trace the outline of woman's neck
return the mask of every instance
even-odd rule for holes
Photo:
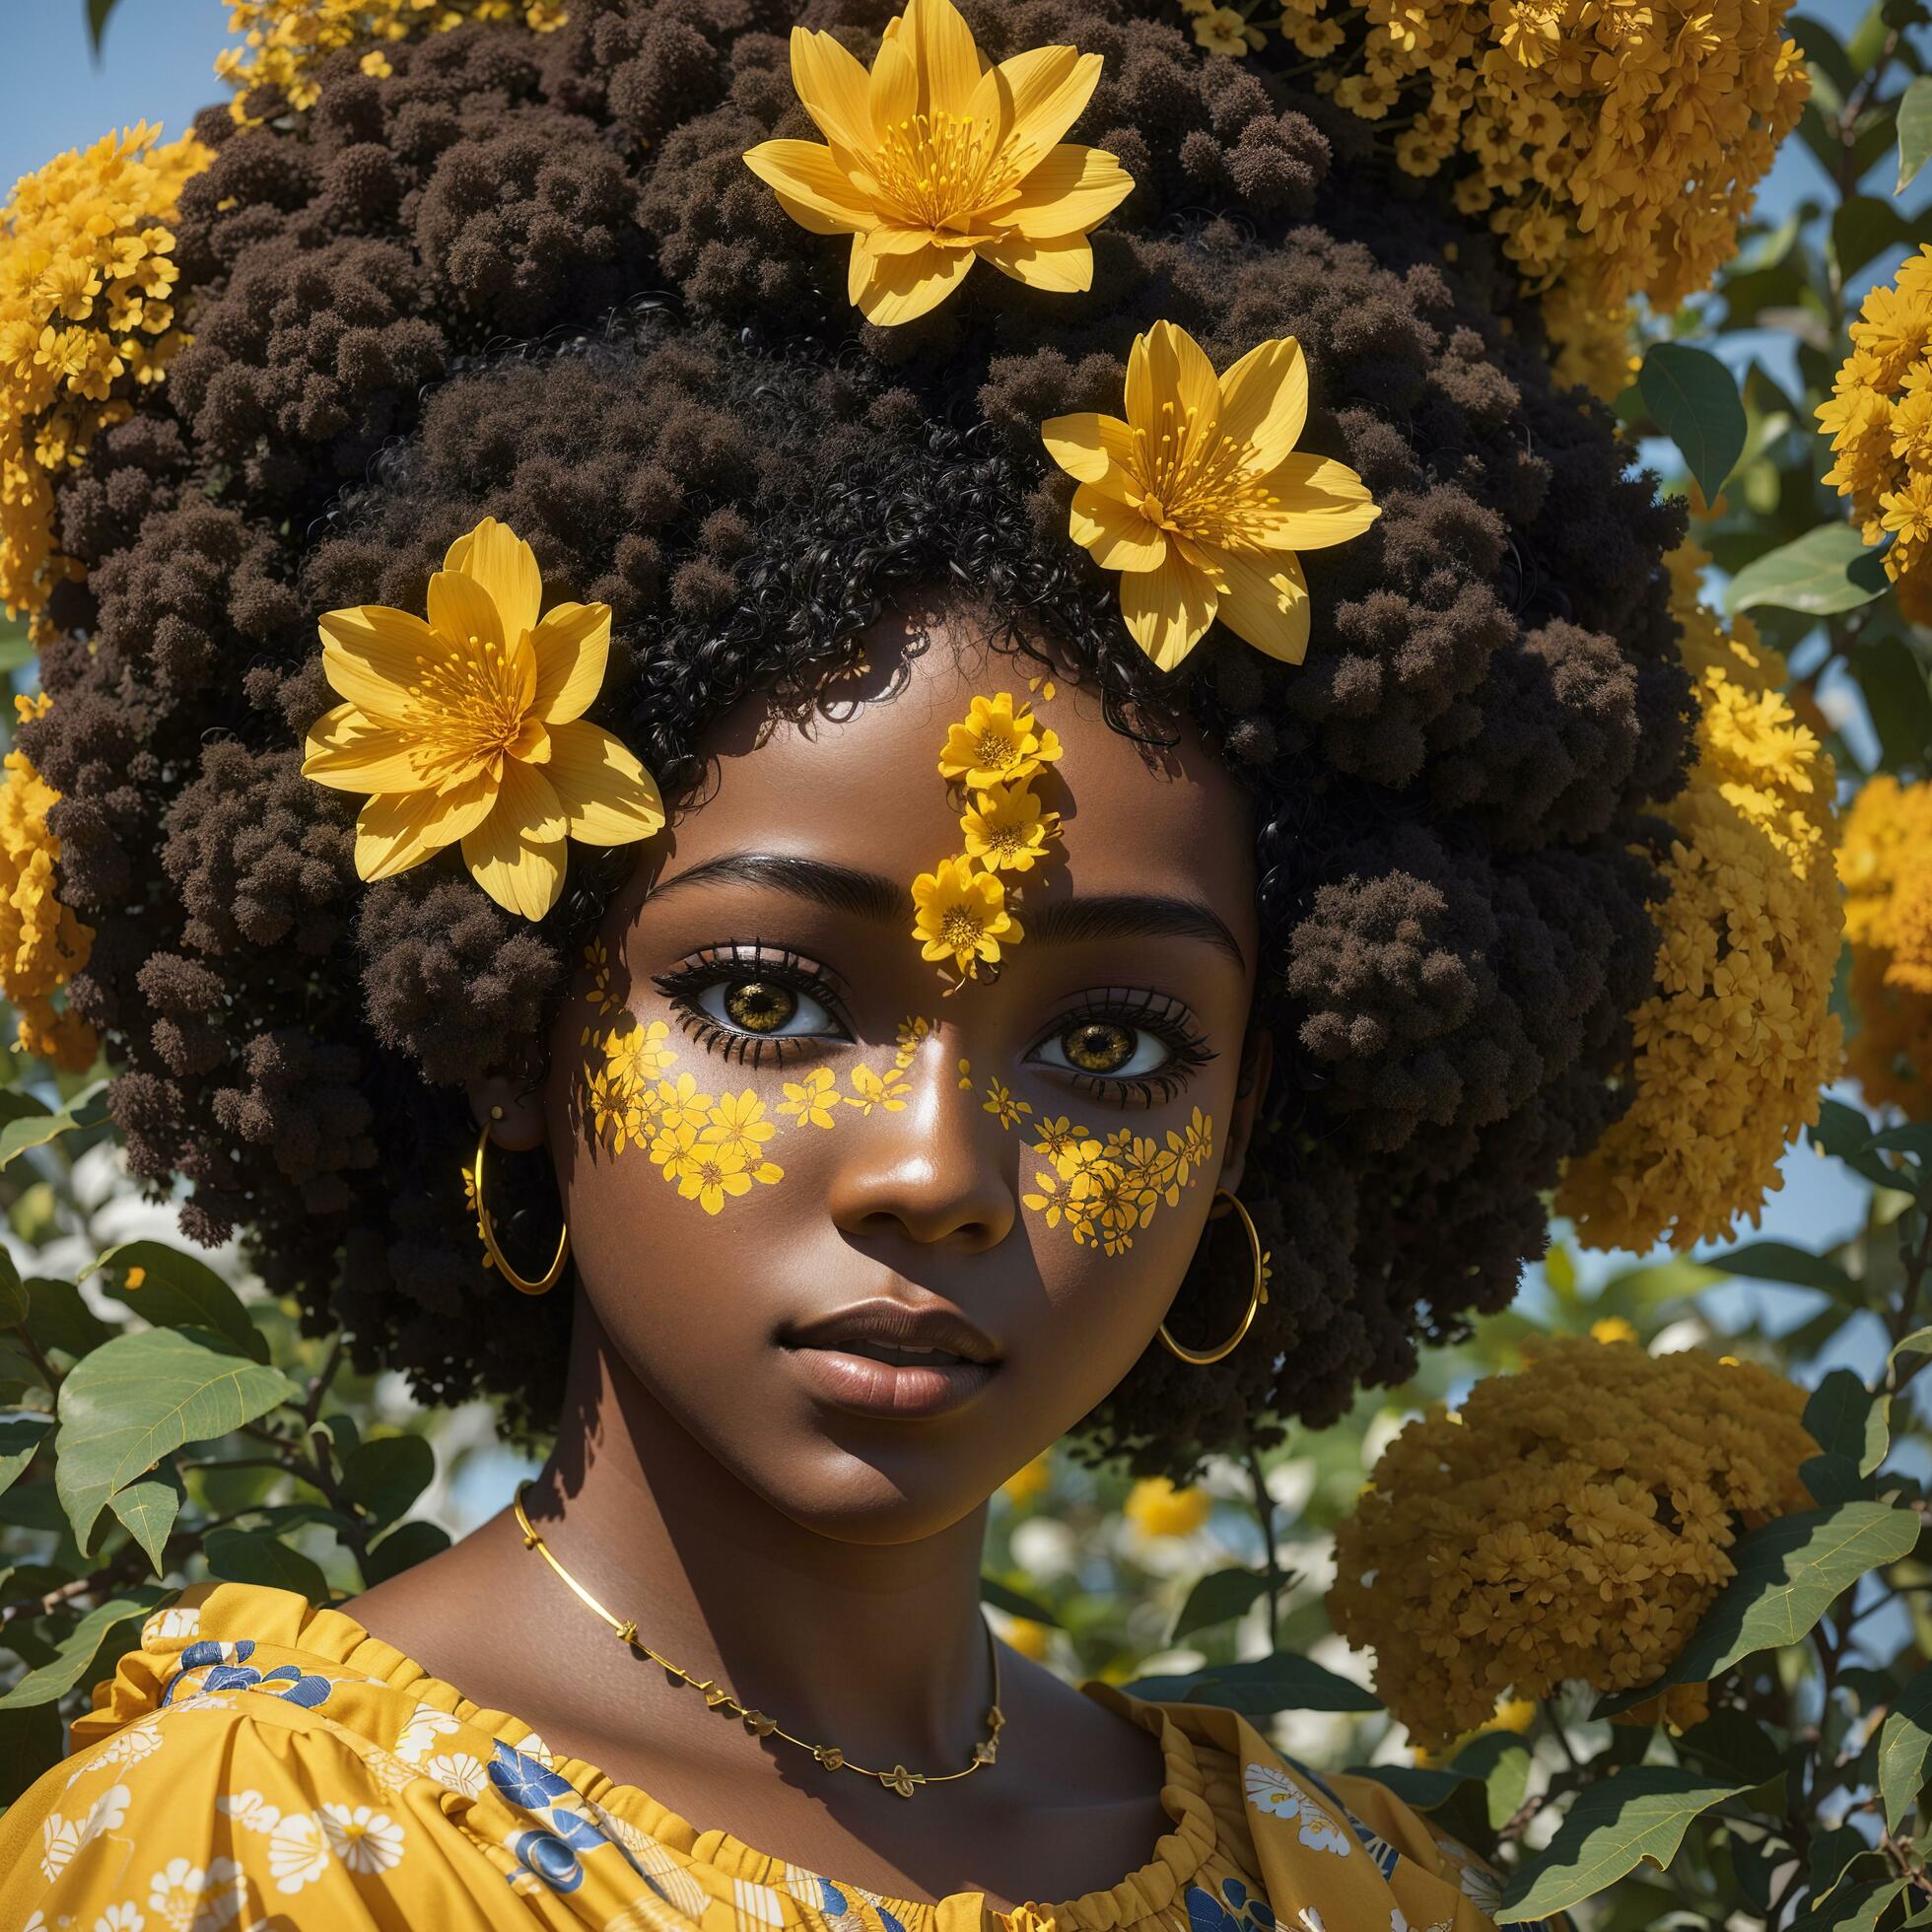
[[[992,1686],[979,1589],[986,1506],[934,1534],[908,1543],[837,1541],[779,1512],[692,1435],[617,1356],[581,1298],[557,1447],[524,1495],[531,1522],[561,1563],[619,1620],[635,1619],[641,1642],[699,1681],[714,1679],[737,1700],[812,1744],[835,1745],[860,1765],[940,1772],[963,1768],[986,1729]],[[557,1592],[557,1619],[595,1619],[544,1565],[542,1583]]]

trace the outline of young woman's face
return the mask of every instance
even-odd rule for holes
[[[1234,1186],[1260,1081],[1239,1081],[1257,951],[1252,815],[1247,795],[1196,738],[1150,753],[1106,725],[1095,699],[1063,684],[1050,700],[1028,692],[1025,662],[976,646],[968,622],[883,623],[867,641],[872,669],[836,686],[809,726],[773,722],[755,702],[724,720],[711,740],[716,789],[650,847],[578,969],[552,1036],[544,1107],[583,1292],[617,1356],[710,1452],[794,1520],[849,1540],[885,1543],[930,1535],[961,1518],[1107,1394],[1137,1359],[1169,1310],[1220,1185]],[[1030,868],[998,874],[1021,890],[1022,940],[1002,944],[999,974],[953,991],[914,936],[913,881],[963,850],[974,789],[939,774],[949,726],[1001,691],[1061,747],[1028,786],[1061,825]],[[947,1351],[926,1365],[825,1325],[862,1302],[957,1315],[969,1332],[921,1338]],[[1177,1317],[1181,1339],[1202,1346],[1218,1341]]]

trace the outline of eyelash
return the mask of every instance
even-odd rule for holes
[[[768,1050],[776,1066],[817,1042],[852,1044],[852,1035],[759,1035],[724,1025],[697,1004],[698,996],[718,984],[752,977],[774,981],[816,1000],[836,1022],[849,1028],[838,994],[825,973],[791,948],[752,939],[704,948],[652,981],[677,1010],[680,1027],[703,1048],[744,1065],[761,1066]],[[1183,1003],[1147,989],[1109,986],[1055,1019],[1035,1046],[1080,1022],[1101,1021],[1146,1030],[1162,1040],[1171,1055],[1168,1063],[1152,1073],[1125,1077],[1052,1066],[1048,1070],[1106,1102],[1125,1105],[1130,1095],[1148,1108],[1178,1092],[1199,1067],[1217,1056],[1187,1020]]]

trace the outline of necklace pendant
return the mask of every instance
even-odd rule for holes
[[[998,1703],[989,1707],[987,1719],[995,1738],[1006,1721]]]
[[[771,1735],[777,1728],[775,1720],[762,1712],[754,1709],[743,1712],[743,1721],[748,1732],[755,1736],[763,1737]]]
[[[707,1688],[706,1701],[709,1708],[723,1712],[726,1716],[736,1716],[742,1708],[728,1692],[714,1685]]]
[[[836,1770],[844,1765],[844,1757],[842,1749],[835,1747],[813,1747],[813,1756],[827,1770]]]
[[[989,1740],[975,1745],[973,1752],[973,1760],[975,1763],[991,1764],[996,1761],[997,1752],[997,1741]]]
[[[926,1782],[924,1775],[912,1773],[902,1764],[895,1764],[892,1774],[882,1780],[891,1789],[904,1798],[909,1798],[913,1795],[915,1785]]]

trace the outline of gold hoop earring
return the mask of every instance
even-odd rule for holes
[[[1195,1350],[1174,1341],[1163,1321],[1158,1330],[1159,1339],[1171,1353],[1180,1359],[1194,1365],[1211,1364],[1231,1353],[1245,1336],[1266,1296],[1266,1283],[1269,1277],[1268,1257],[1262,1248],[1257,1228],[1247,1208],[1231,1190],[1216,1187],[1214,1199],[1218,1201],[1224,1194],[1231,1208],[1239,1212],[1246,1229],[1253,1259],[1254,1278],[1250,1303],[1239,1326],[1229,1340],[1212,1351]],[[1209,1218],[1219,1218],[1218,1214],[1210,1208]]]
[[[521,1293],[532,1296],[547,1293],[561,1276],[569,1251],[569,1234],[567,1222],[561,1227],[555,1256],[547,1272],[535,1280],[522,1276],[508,1262],[496,1240],[491,1217],[485,1204],[485,1152],[490,1142],[490,1125],[486,1122],[480,1134],[473,1168],[463,1170],[466,1186],[476,1212],[478,1232],[490,1259],[505,1280]],[[494,1109],[492,1118],[501,1118],[501,1109]]]

